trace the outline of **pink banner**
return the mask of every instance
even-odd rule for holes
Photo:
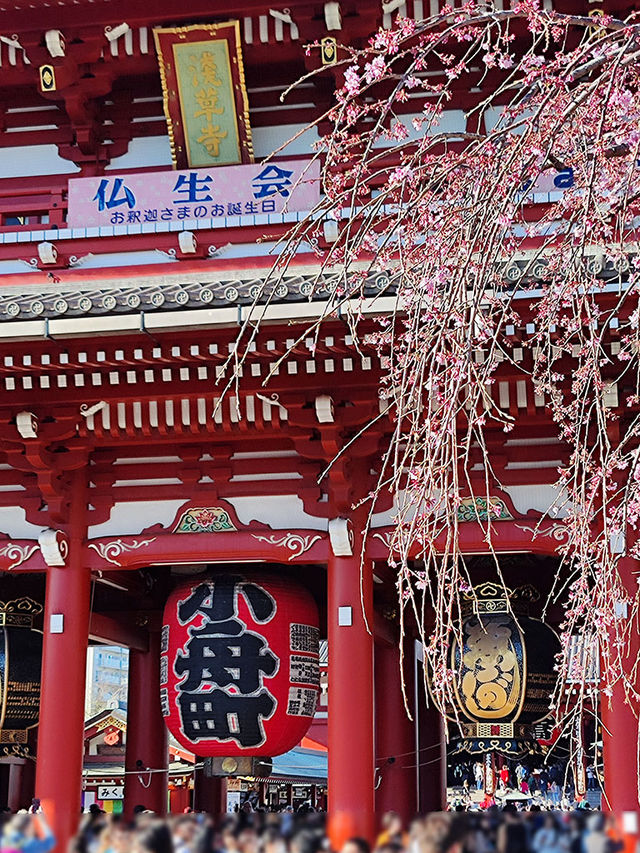
[[[317,160],[311,164],[307,161],[290,161],[177,171],[164,171],[70,179],[68,194],[68,224],[72,229],[90,226],[170,222],[312,210],[319,200],[319,164]]]

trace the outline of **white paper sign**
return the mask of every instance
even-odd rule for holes
[[[124,790],[123,786],[98,786],[97,795],[97,800],[122,800],[124,795]]]

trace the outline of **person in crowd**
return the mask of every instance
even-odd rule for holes
[[[559,818],[548,801],[505,805],[501,812],[494,804],[481,811],[479,802],[466,803],[461,802],[449,812],[434,813],[414,819],[408,828],[397,812],[386,813],[373,853],[616,853],[622,848],[619,835],[609,831],[601,813],[576,812]],[[145,809],[130,821],[97,808],[83,816],[81,831],[70,853],[331,853],[325,830],[325,815],[314,812],[303,814],[287,811],[272,813],[266,805],[264,811],[244,809],[217,822],[202,812],[174,815],[163,821]],[[0,853],[49,853],[54,843],[41,822],[45,820],[41,814],[31,815],[26,812],[12,817],[3,829]],[[367,840],[352,836],[337,853],[372,853]],[[554,776],[550,789],[551,794],[557,782]]]
[[[545,768],[539,773],[539,784],[541,793],[543,797],[546,797],[549,781],[549,776]]]
[[[133,843],[131,847],[132,853],[173,853],[173,847],[171,835],[169,827],[165,822],[156,819],[152,819],[144,822],[142,830],[133,834]]]
[[[623,843],[614,839],[607,834],[605,817],[600,813],[594,813],[587,818],[586,823],[586,830],[583,840],[583,853],[615,853],[624,847]]]
[[[393,811],[388,811],[383,815],[381,823],[381,831],[376,843],[376,847],[379,851],[380,848],[390,844],[398,844],[402,847],[406,846],[407,838],[403,830],[402,820],[397,812]]]
[[[184,815],[173,822],[172,829],[172,833],[173,853],[192,853],[194,846],[195,837],[200,832],[200,827],[196,819],[189,815]]]
[[[295,824],[294,811],[293,806],[288,805],[282,810],[281,826],[282,836],[289,837],[293,831]]]
[[[13,813],[11,809],[6,805],[2,805],[4,806],[0,806],[0,836],[4,826],[10,819]]]
[[[470,822],[469,831],[465,840],[464,849],[465,853],[494,853],[495,849],[494,842],[494,836],[491,823],[487,816],[483,816],[482,820]]]
[[[99,836],[98,841],[89,848],[89,853],[129,853],[132,843],[132,834],[130,828],[122,821],[115,819],[109,821],[105,821],[100,824],[103,828]]]
[[[240,849],[238,845],[235,822],[231,821],[226,821],[222,827],[221,832],[221,846],[220,853],[240,853]]]
[[[345,842],[340,853],[371,853],[371,848],[368,842],[364,839],[360,837],[353,837]]]
[[[505,789],[509,787],[510,777],[510,772],[508,767],[506,763],[501,767],[499,774],[500,781]]]
[[[328,849],[326,838],[323,831],[310,825],[308,821],[303,826],[304,828],[300,829],[300,824],[292,837],[289,848],[291,853],[320,853],[321,850]]]
[[[0,853],[49,853],[55,845],[55,839],[44,815],[40,809],[38,814],[21,813],[10,818],[3,827],[0,839]]]
[[[474,773],[476,785],[476,790],[480,791],[483,789],[484,777],[483,766],[481,762],[476,762],[474,765]]]
[[[565,837],[561,834],[555,818],[553,814],[549,813],[545,818],[542,827],[537,830],[533,837],[531,845],[534,853],[563,853],[565,846],[564,842]]]
[[[581,819],[579,815],[575,813],[570,816],[568,823],[568,853],[583,853],[583,846],[582,842],[583,832],[583,828]]]
[[[503,815],[504,819],[502,823],[499,827],[496,836],[496,853],[528,853],[527,848],[527,834],[523,824],[514,805],[508,803],[503,810]]]

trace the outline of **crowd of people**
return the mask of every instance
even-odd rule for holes
[[[405,827],[397,814],[389,813],[383,816],[377,841],[373,847],[364,839],[356,837],[347,840],[339,853],[616,853],[625,847],[616,820],[599,812],[518,811],[515,806],[507,806],[501,811],[495,808],[482,812],[443,812],[417,818]],[[294,814],[290,809],[278,814],[255,812],[248,808],[215,822],[205,814],[192,812],[161,819],[152,813],[140,810],[131,821],[93,809],[82,818],[80,830],[68,853],[326,853],[332,850],[325,831],[325,815],[321,813]],[[44,814],[24,814],[6,816],[1,832],[0,853],[49,853],[56,844]]]
[[[573,783],[573,776],[568,767],[560,762],[538,767],[505,761],[496,771],[495,792],[488,796],[485,792],[484,768],[481,762],[461,762],[449,769],[448,801],[451,807],[463,806],[467,808],[487,808],[493,805],[508,802],[527,802],[546,808],[569,810],[591,807],[600,803],[600,784],[596,768],[592,765],[587,766],[585,772],[587,793],[579,793]],[[589,792],[595,792],[590,799]]]

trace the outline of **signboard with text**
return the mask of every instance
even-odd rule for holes
[[[121,800],[124,796],[124,787],[117,785],[110,785],[106,786],[99,786],[97,792],[97,798],[102,801],[109,800]]]
[[[70,179],[68,194],[68,225],[72,228],[106,225],[178,222],[188,220],[312,210],[319,200],[319,162],[285,161],[182,171],[164,171]]]
[[[253,155],[249,122],[249,107],[244,74],[239,21],[174,28],[160,28],[153,30],[163,91],[163,100],[174,164],[178,168],[212,166],[252,162]]]

